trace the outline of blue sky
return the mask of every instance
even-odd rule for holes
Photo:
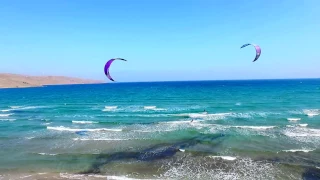
[[[110,72],[114,79],[118,81],[152,81],[187,80],[244,79],[277,78],[295,78],[320,77],[320,22],[320,0],[298,0],[234,0],[230,1],[220,0],[72,0],[65,1],[61,0],[1,0],[0,5],[0,72],[5,72],[36,75],[61,75],[106,80],[103,70],[104,65],[108,59],[115,57],[126,58],[127,62],[117,61],[113,63]],[[246,43],[256,43],[261,46],[262,52],[259,60],[252,64],[255,54],[253,47],[239,48]]]

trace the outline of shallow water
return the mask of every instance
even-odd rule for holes
[[[11,89],[0,89],[0,179],[24,177],[25,179],[48,178],[73,179],[71,178],[88,179],[104,178],[113,179],[140,178],[161,179],[320,179],[320,80],[266,80],[262,81],[213,81],[138,83],[122,83],[91,85],[51,86],[39,88]]]

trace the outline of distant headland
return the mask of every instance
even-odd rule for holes
[[[32,76],[15,74],[7,73],[0,73],[0,88],[13,88],[34,87],[40,87],[46,85],[57,85],[78,84],[90,84],[103,83],[103,81],[84,79],[71,77],[59,76]]]

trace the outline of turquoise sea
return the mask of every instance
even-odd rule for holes
[[[227,81],[156,82],[134,83],[111,83],[91,85],[71,85],[13,89],[0,89],[0,179],[153,179],[297,179],[320,179],[320,79],[302,79],[300,80],[273,80]]]

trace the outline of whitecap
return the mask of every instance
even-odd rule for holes
[[[156,109],[156,106],[144,106],[144,109],[149,109],[147,110],[152,109]]]
[[[54,156],[58,154],[43,153],[38,153],[37,154],[41,155],[45,155]]]
[[[27,175],[25,176],[21,176],[20,178],[22,179],[27,178],[33,176],[31,175]]]
[[[307,110],[303,110],[304,114],[305,114],[310,117],[316,116],[320,114],[320,110],[318,109],[305,109]]]
[[[117,106],[105,106],[105,109],[117,109],[119,107]]]
[[[73,138],[74,141],[120,141],[133,140],[131,139],[118,139],[104,138],[92,138],[94,139],[86,138]]]
[[[14,110],[25,110],[34,109],[45,108],[48,106],[10,106],[11,110],[9,111]]]
[[[71,179],[87,179],[87,177],[99,178],[111,180],[116,180],[108,177],[112,177],[114,176],[110,176],[95,174],[72,174],[64,173],[60,173],[60,177],[62,178]]]
[[[0,114],[0,117],[8,117],[14,114]]]
[[[169,121],[163,122],[159,122],[159,124],[178,124],[191,123],[190,119],[189,121]],[[193,122],[195,122],[194,120]]]
[[[271,129],[277,127],[275,126],[233,126],[231,127],[240,128],[249,129],[262,130]]]
[[[0,121],[15,121],[17,119],[0,119]]]
[[[57,127],[53,127],[47,126],[47,129],[51,130],[64,131],[69,131],[73,132],[82,131],[87,131],[91,132],[96,131],[116,131],[114,132],[122,131],[122,129],[109,129],[105,128],[89,129],[74,129],[62,126]]]
[[[157,108],[157,106],[144,106],[144,110],[150,110],[159,111],[163,111],[167,109],[161,108]]]
[[[40,175],[48,174],[45,172],[41,173],[36,173]]]
[[[297,121],[301,120],[301,118],[287,118],[288,121]]]
[[[125,176],[107,176],[107,179],[110,180],[154,180],[152,179],[141,179],[129,178]]]
[[[105,108],[101,111],[113,111],[117,110],[118,106],[105,106]]]
[[[197,119],[195,118],[200,118],[208,120],[216,120],[224,118],[229,115],[231,115],[231,113],[217,113],[209,114],[205,112],[203,113],[193,113],[179,114],[173,115],[175,116],[179,116],[192,118]]]
[[[228,156],[210,156],[208,157],[215,158],[221,158],[222,159],[231,161],[236,160],[236,157]]]
[[[9,106],[10,108],[15,109],[21,108],[23,106]]]
[[[77,124],[90,124],[97,123],[99,122],[91,121],[72,121],[72,123]]]
[[[286,127],[293,128],[298,126],[301,127],[307,127],[309,125],[307,124],[299,124],[297,125],[286,125]]]
[[[306,115],[311,117],[319,115],[319,113],[309,113]]]
[[[314,149],[291,149],[289,150],[281,150],[284,152],[305,152],[306,153],[314,151]]]
[[[9,109],[4,109],[6,110],[1,110],[1,112],[9,112],[11,110]]]
[[[296,127],[294,128],[289,128],[285,130],[284,130],[283,134],[289,137],[320,137],[320,130],[318,129],[311,129],[304,127],[305,128]]]

